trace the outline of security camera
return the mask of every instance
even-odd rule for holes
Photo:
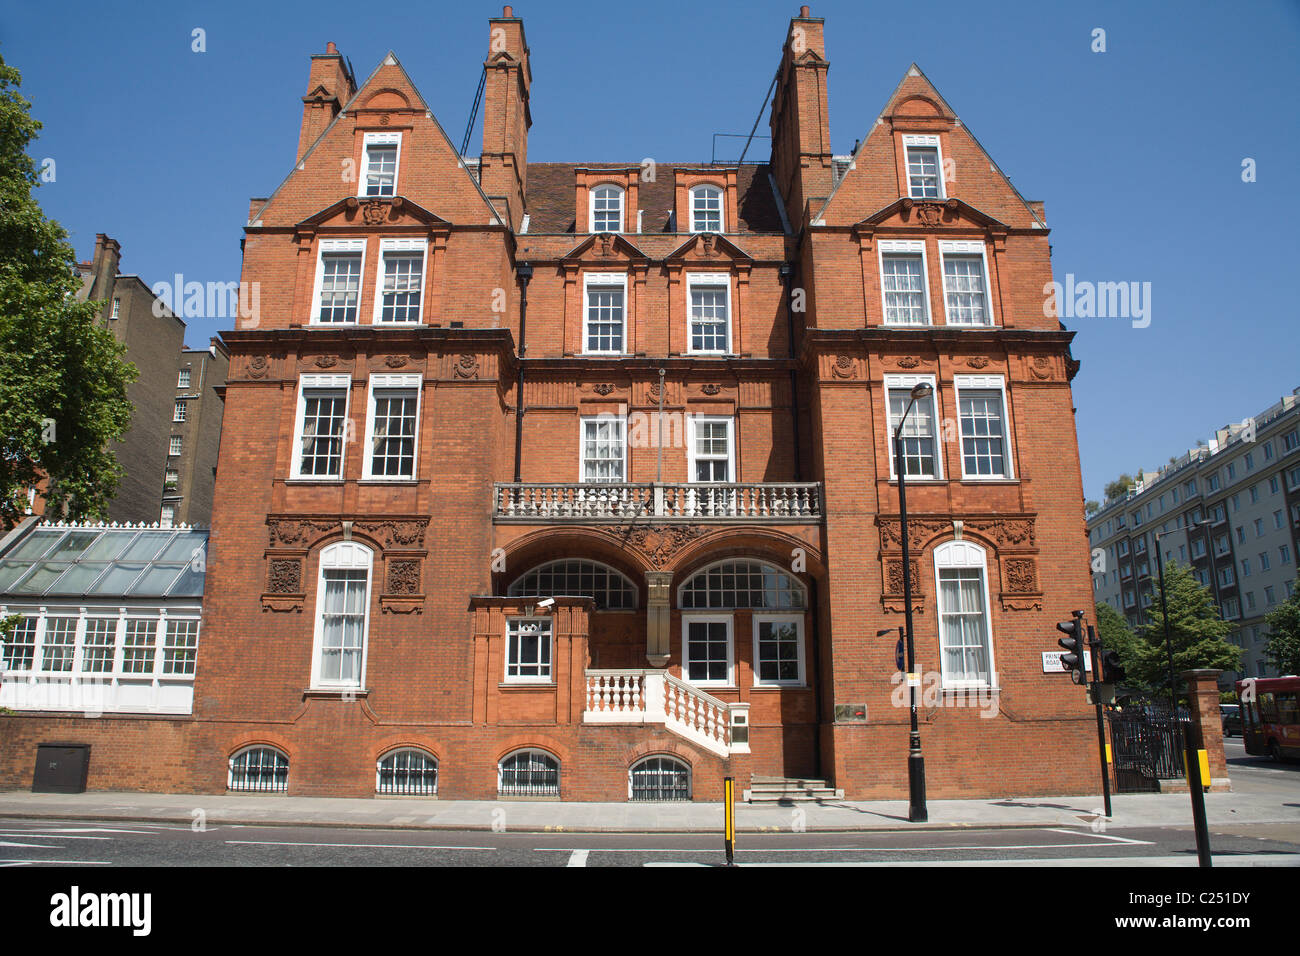
[[[547,598],[537,601],[537,609],[548,608],[555,604],[554,598]]]

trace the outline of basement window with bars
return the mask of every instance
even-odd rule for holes
[[[277,749],[263,746],[255,746],[244,749],[229,759],[228,789],[232,791],[249,792],[286,792],[289,768],[289,761],[286,755]]]
[[[691,769],[681,761],[667,756],[653,756],[638,762],[629,770],[629,800],[636,802],[691,801]]]
[[[421,796],[435,795],[437,791],[438,762],[430,753],[414,748],[402,748],[391,752],[381,758],[377,763],[376,792],[382,794]]]
[[[558,760],[545,751],[529,749],[514,752],[501,760],[498,770],[498,794],[504,796],[559,796],[560,766]]]

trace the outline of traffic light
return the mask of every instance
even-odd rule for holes
[[[1113,650],[1107,650],[1102,653],[1101,663],[1102,667],[1102,682],[1109,684],[1117,684],[1123,682],[1126,676],[1125,670],[1121,665],[1118,653]]]
[[[1076,684],[1084,684],[1086,679],[1085,675],[1083,625],[1081,616],[1076,616],[1072,620],[1058,623],[1055,627],[1067,636],[1058,639],[1058,645],[1066,651],[1061,656],[1061,664],[1070,672],[1072,681]]]

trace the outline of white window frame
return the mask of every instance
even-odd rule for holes
[[[686,341],[688,355],[726,355],[735,354],[733,330],[733,301],[731,275],[724,273],[687,273],[685,285],[686,291],[685,313],[687,318]],[[692,326],[694,321],[692,295],[695,286],[724,287],[726,296],[726,347],[723,351],[711,350],[696,350],[693,346],[693,331]]]
[[[366,264],[366,239],[321,239],[318,243],[316,273],[313,287],[310,325],[330,328],[339,327],[345,328],[360,324],[361,310],[361,298],[364,287]],[[361,257],[359,271],[357,312],[356,319],[351,323],[329,322],[321,323],[321,292],[323,285],[323,262],[325,254],[359,253]]]
[[[173,435],[169,437],[169,448],[168,457],[175,457],[180,456],[183,452],[183,436]]]
[[[629,481],[628,470],[628,448],[627,421],[624,416],[613,413],[602,413],[594,415],[580,416],[578,479],[579,484],[598,486],[611,483],[586,477],[586,433],[588,424],[615,423],[619,425],[620,433],[622,476],[616,483],[625,483]]]
[[[947,199],[944,160],[940,137],[936,135],[905,134],[901,137],[904,151],[903,162],[904,181],[904,197],[926,201],[939,201]],[[910,166],[908,151],[910,147],[934,148],[936,152],[938,191],[938,197],[914,196],[911,191]]]
[[[726,215],[727,193],[726,188],[715,183],[700,183],[690,188],[688,195],[688,215],[691,228],[690,233],[697,234],[708,232],[714,232],[714,234],[723,234],[726,230]],[[715,231],[696,228],[696,217],[695,204],[696,194],[707,189],[716,190],[719,195],[719,228]]]
[[[614,234],[622,234],[626,231],[627,219],[627,191],[623,186],[615,182],[605,181],[591,186],[588,192],[589,222],[589,233],[596,234],[595,213],[596,192],[601,189],[612,189],[616,191],[619,201],[619,209],[618,228],[611,230],[598,230],[602,232],[608,232]]]
[[[317,561],[317,590],[310,686],[314,690],[334,691],[365,688],[366,670],[368,663],[368,640],[373,581],[374,552],[370,548],[355,541],[339,541],[324,547]],[[325,573],[329,570],[366,570],[366,579],[359,667],[357,681],[324,681],[321,676],[324,631]]]
[[[1000,375],[955,375],[954,380],[955,402],[955,417],[957,424],[958,447],[957,452],[961,465],[962,481],[999,481],[1014,480],[1014,471],[1011,436],[1006,385],[1004,377]],[[961,426],[961,397],[963,390],[999,391],[1002,408],[1002,428],[1004,475],[990,475],[968,474],[965,469],[964,442]]]
[[[511,615],[506,617],[505,622],[503,656],[503,684],[538,684],[548,685],[556,683],[556,648],[554,620],[548,616],[524,615]],[[511,664],[510,631],[512,624],[536,624],[544,626],[548,650],[545,674],[533,675],[510,675]],[[514,666],[523,666],[522,662],[516,661]],[[540,670],[542,665],[539,657],[537,664]]]
[[[992,617],[993,610],[989,598],[989,576],[987,553],[984,548],[969,541],[950,540],[937,546],[933,553],[936,606],[935,611],[937,628],[939,632],[939,658],[943,688],[998,687],[995,657],[995,644]],[[961,680],[950,677],[946,665],[943,638],[941,582],[941,570],[968,570],[973,568],[980,570],[984,611],[985,634],[987,646],[989,680]],[[1125,607],[1130,606],[1126,599]]]
[[[372,324],[389,327],[412,327],[422,324],[427,302],[427,240],[419,239],[407,239],[385,238],[380,241],[379,257],[375,283],[374,304],[372,314]],[[385,271],[387,255],[391,253],[403,256],[418,252],[420,256],[419,276],[420,280],[420,292],[419,315],[415,321],[386,321],[382,320]]]
[[[187,400],[183,399],[177,399],[174,404],[174,412],[173,423],[185,423],[187,419]]]
[[[367,389],[367,408],[363,468],[363,480],[385,483],[415,483],[418,479],[419,445],[422,416],[422,400],[423,386],[421,374],[371,374]],[[376,418],[376,402],[375,393],[377,389],[406,389],[415,391],[415,419],[412,468],[411,475],[398,476],[378,475],[373,473],[374,430]]]
[[[346,438],[351,420],[351,377],[347,374],[303,374],[299,379],[291,462],[291,479],[320,482],[338,482],[343,480],[348,442]],[[345,395],[343,440],[339,464],[339,473],[335,475],[315,475],[303,474],[301,470],[303,455],[303,433],[305,422],[305,409],[306,391],[320,389],[342,389]]]
[[[928,400],[931,404],[936,470],[936,476],[907,476],[908,484],[922,482],[939,482],[945,480],[943,445],[939,431],[940,424],[938,399],[939,393],[935,376],[931,374],[923,375],[884,375],[885,435],[890,471],[890,481],[897,481],[896,456],[893,439],[894,428],[890,408],[890,392],[897,390],[909,391],[918,384],[927,383],[932,387],[932,394]]]
[[[381,198],[391,198],[399,195],[398,187],[401,165],[402,137],[401,132],[366,132],[363,139],[363,150],[360,175],[358,177],[357,197],[370,199]],[[369,150],[371,146],[397,145],[393,177],[393,196],[371,196],[367,194],[369,159]]]
[[[159,524],[161,528],[170,528],[174,527],[175,521],[175,504],[166,503],[161,506]]]
[[[984,329],[997,326],[997,318],[995,314],[987,255],[986,243],[980,241],[939,240],[938,245],[940,260],[941,283],[943,287],[944,320],[946,326],[957,328]],[[946,261],[949,256],[957,258],[969,258],[979,256],[983,272],[984,302],[986,321],[982,323],[968,323],[954,322],[948,311],[946,276]]]
[[[581,355],[626,355],[628,351],[628,313],[629,309],[628,292],[628,277],[626,273],[588,273],[583,275],[582,320],[582,342]],[[599,287],[621,287],[623,294],[622,337],[622,350],[593,350],[588,348],[589,340],[588,330],[589,320],[589,294],[592,286]]]
[[[178,370],[177,389],[189,389],[191,386],[191,369],[187,368]]]
[[[753,611],[752,618],[753,655],[752,659],[753,687],[806,687],[804,624],[804,615],[799,613],[774,613]],[[793,623],[796,628],[797,661],[798,677],[793,680],[764,680],[760,677],[759,634],[760,624],[765,622]]]
[[[882,324],[893,328],[923,328],[933,326],[933,312],[930,297],[928,258],[925,240],[880,240],[876,243],[878,256],[878,271],[882,309]],[[925,323],[911,323],[890,321],[887,306],[887,293],[885,289],[883,262],[885,256],[899,254],[913,256],[919,254],[922,268],[922,289],[925,317]]]
[[[734,614],[682,612],[681,679],[695,687],[709,687],[732,688],[736,687],[735,679]],[[693,623],[724,623],[726,627],[726,676],[725,680],[709,679],[692,679],[689,675],[689,666],[692,660],[690,656],[689,626]]]
[[[736,460],[735,416],[700,414],[689,414],[687,418],[687,445],[688,483],[704,485],[715,484],[737,484]],[[696,446],[696,428],[698,422],[725,422],[727,426],[727,444],[728,478],[726,482],[700,482],[695,480]]]

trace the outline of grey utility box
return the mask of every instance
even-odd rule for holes
[[[31,792],[69,793],[84,793],[87,786],[90,745],[78,743],[39,743]]]

